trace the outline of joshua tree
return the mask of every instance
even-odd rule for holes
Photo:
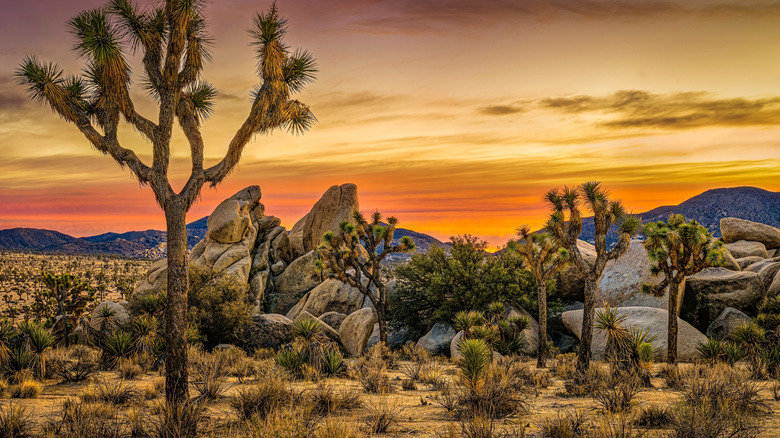
[[[568,250],[559,246],[558,242],[550,237],[548,233],[531,233],[529,225],[525,225],[516,230],[520,241],[511,241],[508,248],[519,253],[524,260],[524,267],[533,274],[536,281],[539,318],[538,323],[538,346],[537,367],[541,368],[546,367],[546,358],[548,354],[547,335],[547,281],[566,264],[569,258]]]
[[[51,273],[43,273],[41,279],[47,290],[39,292],[43,298],[56,301],[57,308],[62,320],[65,345],[69,346],[70,338],[69,340],[70,329],[68,319],[68,315],[72,315],[74,324],[84,313],[88,305],[95,300],[95,292],[88,282],[84,281],[77,277],[70,274],[55,275]]]
[[[381,274],[381,263],[389,254],[415,251],[415,244],[409,236],[404,236],[398,245],[392,245],[397,220],[394,216],[387,219],[388,227],[381,224],[382,214],[377,211],[373,213],[371,223],[358,211],[353,211],[354,224],[347,221],[341,222],[338,233],[328,232],[323,236],[323,243],[318,249],[319,256],[318,265],[323,270],[327,269],[330,275],[356,288],[371,301],[377,313],[381,341],[387,343],[387,333],[386,312],[387,300],[386,281]]]
[[[725,249],[722,242],[714,240],[707,229],[694,220],[686,222],[685,217],[679,214],[671,214],[666,222],[660,221],[648,223],[642,228],[646,238],[644,246],[652,263],[651,271],[653,275],[663,274],[664,278],[658,285],[643,284],[642,291],[661,297],[668,292],[668,351],[667,362],[673,365],[676,361],[677,353],[678,317],[684,293],[684,279],[709,266],[722,265],[725,261]]]
[[[597,283],[608,261],[617,259],[627,251],[632,237],[637,234],[640,224],[639,219],[627,214],[620,200],[611,200],[607,191],[601,187],[600,182],[587,182],[576,188],[551,189],[544,197],[551,204],[553,211],[547,223],[547,229],[555,240],[568,251],[572,262],[585,277],[583,321],[577,367],[580,376],[584,376],[589,366],[595,311]],[[582,229],[582,217],[579,206],[584,203],[594,216],[596,261],[592,266],[584,260],[577,245],[577,241]],[[618,243],[609,250],[606,240],[607,233],[614,224],[617,228],[620,236]]]
[[[287,128],[295,132],[306,131],[315,120],[308,106],[289,97],[315,78],[316,67],[314,58],[304,50],[291,53],[284,40],[287,29],[286,20],[279,16],[275,4],[268,12],[257,15],[249,32],[255,46],[261,84],[253,90],[249,114],[228,144],[226,156],[213,166],[204,168],[204,140],[201,133],[201,124],[213,111],[217,89],[200,78],[205,63],[210,59],[209,50],[211,43],[203,13],[206,0],[170,0],[154,2],[150,8],[142,11],[128,0],[111,0],[105,7],[81,12],[68,23],[76,39],[75,51],[85,62],[85,74],[65,77],[57,65],[39,61],[35,56],[27,56],[15,74],[33,100],[46,103],[65,120],[74,124],[98,151],[113,158],[121,167],[128,166],[142,185],[149,185],[166,217],[168,266],[167,303],[165,311],[166,359],[166,397],[169,402],[179,406],[187,397],[187,355],[186,350],[188,277],[185,214],[198,198],[204,184],[217,185],[235,168],[248,141],[257,133],[268,133],[276,128]],[[180,125],[190,146],[192,168],[190,177],[178,193],[172,188],[168,175],[172,132],[176,121]],[[139,114],[130,95],[131,70],[126,54],[141,48],[144,85],[159,109],[157,120],[153,121]],[[120,145],[118,131],[122,119],[152,145],[152,164],[148,165],[133,151]]]

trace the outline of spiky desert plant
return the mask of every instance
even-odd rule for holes
[[[394,217],[387,218],[387,226],[382,224],[382,215],[378,210],[373,213],[369,222],[360,211],[353,211],[352,221],[342,221],[337,232],[328,232],[323,235],[322,242],[317,251],[319,255],[318,266],[333,276],[357,289],[370,300],[377,313],[379,327],[380,341],[387,344],[387,280],[381,274],[382,262],[388,255],[396,253],[407,253],[415,251],[415,244],[409,236],[403,236],[398,245],[392,245],[398,220]]]
[[[628,250],[631,238],[637,234],[640,226],[640,219],[626,213],[621,201],[610,199],[609,193],[597,182],[587,182],[578,187],[560,189],[556,188],[549,191],[545,196],[553,211],[546,225],[547,231],[562,247],[568,250],[571,262],[585,277],[584,305],[580,347],[578,355],[577,372],[583,378],[590,364],[596,297],[597,283],[603,272],[608,261],[617,259]],[[580,208],[583,204],[593,213],[595,232],[595,242],[596,260],[591,267],[582,256],[576,242],[582,230],[582,214]],[[618,242],[611,248],[607,247],[606,236],[612,226],[616,226],[620,237]]]
[[[110,368],[115,368],[121,359],[129,358],[135,349],[134,339],[132,333],[120,330],[118,330],[108,334],[103,340],[101,345],[103,353],[103,362]]]
[[[609,304],[605,303],[603,308],[596,311],[595,316],[595,327],[606,335],[607,339],[606,352],[607,358],[617,364],[623,360],[622,354],[623,350],[623,346],[627,343],[629,335],[629,331],[624,325],[627,315],[621,312],[616,308],[612,308]]]
[[[469,389],[476,391],[484,379],[487,368],[492,358],[492,354],[490,349],[485,341],[481,339],[465,339],[458,346],[460,357],[457,362],[462,378]]]
[[[524,225],[517,230],[518,241],[510,241],[507,248],[520,254],[524,261],[524,267],[533,274],[536,281],[538,309],[538,346],[537,367],[546,367],[546,360],[548,355],[547,332],[547,282],[559,271],[565,266],[569,259],[569,253],[567,249],[560,246],[560,242],[554,239],[547,233],[531,233],[530,226]]]
[[[34,356],[34,367],[38,376],[42,378],[46,377],[46,351],[55,344],[55,336],[40,324],[36,324],[30,326],[25,333],[29,346],[31,352]]]
[[[484,313],[479,311],[475,311],[458,311],[453,318],[453,326],[456,330],[464,332],[464,337],[469,338],[472,334],[472,329],[479,326],[483,325],[485,321]]]
[[[7,319],[2,319],[0,322],[0,371],[8,358],[10,351],[11,340],[17,336],[17,332],[11,320]]]
[[[714,239],[707,229],[694,220],[687,221],[683,215],[671,214],[666,222],[659,221],[646,224],[642,230],[646,237],[644,246],[652,263],[651,270],[652,275],[662,274],[664,278],[658,285],[643,284],[642,291],[661,297],[668,293],[668,348],[667,363],[675,364],[677,356],[678,318],[684,293],[684,279],[710,266],[719,266],[725,262],[725,248],[722,242]]]
[[[132,328],[134,339],[135,349],[138,353],[147,354],[152,353],[157,342],[158,334],[158,321],[154,316],[147,314],[135,317],[132,323]]]
[[[47,289],[36,292],[41,295],[42,298],[56,302],[58,312],[62,319],[64,339],[66,347],[70,345],[69,333],[70,334],[69,316],[72,317],[71,323],[75,323],[85,313],[87,306],[93,302],[95,298],[95,290],[90,286],[89,282],[76,276],[67,273],[63,274],[56,274],[45,272],[41,276],[41,281]]]
[[[110,156],[122,167],[128,167],[142,185],[148,184],[165,214],[167,234],[168,278],[167,288],[168,302],[165,310],[166,362],[166,396],[169,403],[181,406],[187,398],[188,386],[186,349],[187,341],[188,252],[185,214],[198,198],[204,185],[218,186],[237,165],[246,145],[255,134],[267,134],[280,127],[299,133],[307,130],[315,120],[308,106],[290,97],[313,80],[317,69],[314,58],[305,51],[291,52],[285,41],[287,21],[279,15],[275,3],[267,13],[256,14],[250,33],[257,56],[261,84],[253,90],[249,115],[228,143],[226,156],[213,166],[204,168],[204,141],[200,126],[214,111],[216,89],[200,77],[206,62],[210,60],[209,49],[211,41],[207,31],[204,0],[169,0],[157,2],[144,11],[128,0],[110,0],[105,7],[83,11],[69,22],[70,30],[76,38],[75,52],[85,61],[84,75],[66,76],[57,64],[43,62],[34,56],[26,56],[15,74],[19,82],[26,87],[31,100],[48,104],[60,117],[74,125],[99,152]],[[190,177],[178,192],[173,189],[168,175],[173,131],[176,121],[182,129],[190,150],[192,164]],[[130,88],[132,73],[128,53],[140,49],[143,69],[143,84],[157,106],[157,121],[146,118],[137,111]],[[151,144],[152,162],[149,166],[132,150],[121,146],[119,130],[123,120]]]

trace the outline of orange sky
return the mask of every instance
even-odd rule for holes
[[[207,190],[188,216],[192,221],[206,215],[222,199],[248,184],[260,184],[267,213],[279,216],[289,228],[329,186],[347,182],[358,183],[362,209],[377,209],[400,218],[402,226],[443,238],[467,231],[500,246],[523,223],[540,226],[548,213],[540,198],[551,187],[598,179],[635,212],[682,201],[708,188],[747,185],[780,191],[780,5],[770,2],[687,1],[683,2],[495,0],[476,6],[467,0],[354,0],[318,1],[279,0],[280,12],[289,18],[291,46],[308,48],[319,59],[319,79],[298,97],[311,105],[320,123],[302,137],[280,132],[258,137],[247,147],[241,166],[218,190]],[[34,53],[75,73],[81,68],[70,49],[73,43],[64,23],[79,10],[103,4],[102,0],[38,0],[26,2],[0,1],[0,229],[21,226],[54,229],[77,236],[165,227],[163,218],[148,188],[139,188],[129,173],[94,151],[78,132],[44,107],[29,103],[11,76],[25,54]],[[205,69],[205,77],[219,89],[216,112],[204,127],[207,161],[216,162],[250,106],[248,94],[256,82],[253,54],[246,34],[251,12],[269,7],[268,1],[215,0],[207,8],[214,42],[214,61]],[[188,150],[181,134],[175,140],[172,173],[180,186],[189,170]],[[120,139],[149,162],[150,147],[128,127]],[[142,114],[154,114],[141,89],[136,91]]]

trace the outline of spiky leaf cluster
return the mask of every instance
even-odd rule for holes
[[[561,246],[559,242],[551,237],[549,233],[531,233],[530,228],[527,224],[517,229],[518,240],[513,240],[508,243],[507,248],[511,251],[517,252],[523,259],[525,263],[523,266],[533,274],[538,284],[545,282],[553,275],[565,266],[569,259],[569,251],[565,248]]]

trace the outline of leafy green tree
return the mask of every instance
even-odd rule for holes
[[[646,238],[644,246],[652,263],[651,271],[653,275],[663,274],[663,279],[658,285],[642,284],[642,291],[657,296],[662,296],[668,293],[668,348],[667,363],[676,364],[677,353],[678,317],[684,293],[684,279],[710,266],[719,266],[725,262],[725,249],[722,242],[714,239],[707,229],[694,220],[686,222],[685,217],[679,214],[671,214],[666,222],[660,221],[648,223],[642,228]]]
[[[404,236],[398,245],[392,244],[398,220],[394,217],[387,218],[387,226],[381,225],[382,216],[379,210],[373,213],[369,223],[360,211],[353,211],[354,224],[348,221],[341,222],[338,233],[328,232],[323,237],[323,243],[318,249],[319,257],[318,266],[333,276],[357,289],[370,300],[377,313],[381,342],[387,343],[387,279],[383,276],[381,263],[389,254],[414,252],[415,244],[409,236]]]
[[[186,213],[198,198],[204,185],[218,186],[237,165],[246,145],[255,134],[267,134],[277,128],[287,128],[295,132],[306,131],[316,121],[308,106],[290,97],[315,78],[316,66],[314,58],[305,51],[291,52],[284,40],[287,30],[286,20],[279,16],[275,5],[266,13],[257,15],[249,32],[255,46],[261,84],[253,90],[249,114],[229,142],[225,157],[211,167],[204,167],[204,142],[200,127],[214,110],[216,88],[200,78],[204,67],[210,59],[209,49],[212,41],[207,32],[205,12],[206,0],[167,0],[142,11],[129,0],[110,0],[105,7],[83,11],[69,22],[70,31],[77,37],[75,51],[85,62],[84,75],[64,76],[60,67],[31,56],[25,58],[15,74],[33,101],[47,103],[62,119],[73,124],[100,153],[111,156],[121,167],[128,167],[142,185],[149,185],[165,214],[167,228],[168,298],[166,309],[166,399],[177,407],[186,400],[188,391],[187,360],[187,317],[188,265]],[[173,189],[169,177],[172,133],[177,121],[189,145],[192,164],[190,177],[178,192]],[[127,55],[139,49],[142,61],[142,83],[159,109],[157,120],[148,119],[138,112],[130,90],[132,71]],[[121,146],[118,132],[123,120],[151,144],[152,162],[149,166],[132,150]]]
[[[215,274],[212,270],[199,268],[190,268],[191,283],[189,299],[189,314],[190,324],[197,329],[205,346],[210,348],[222,343],[239,343],[243,331],[251,322],[251,309],[248,303],[248,285],[241,283],[231,276],[223,273]]]
[[[41,277],[41,281],[47,289],[39,292],[39,296],[45,301],[55,304],[58,312],[62,319],[65,345],[70,346],[70,329],[69,316],[71,316],[73,325],[85,313],[87,308],[95,299],[95,291],[88,282],[70,274],[63,274],[43,273]]]
[[[569,260],[569,252],[564,248],[560,247],[557,241],[553,239],[546,233],[531,233],[529,225],[524,225],[518,229],[519,241],[510,241],[507,249],[517,252],[524,261],[524,267],[533,274],[537,288],[538,318],[538,344],[537,367],[546,367],[546,359],[548,355],[547,332],[547,284],[554,274],[562,269]]]
[[[577,365],[578,374],[582,377],[589,368],[596,302],[596,293],[597,283],[603,272],[608,261],[617,259],[628,250],[631,238],[637,234],[640,226],[640,220],[626,213],[620,200],[611,200],[608,193],[599,182],[587,182],[578,187],[553,188],[545,196],[553,211],[547,223],[547,230],[560,245],[568,250],[571,261],[585,277],[584,306],[583,321]],[[593,214],[595,233],[595,241],[596,259],[592,267],[584,260],[577,245],[577,241],[582,229],[582,214],[579,207],[584,204]],[[607,247],[606,236],[612,226],[616,226],[620,235],[619,241],[611,249]]]
[[[513,251],[501,251],[493,255],[487,252],[488,243],[474,236],[464,235],[450,238],[450,248],[434,246],[425,253],[415,253],[407,263],[397,266],[395,270],[397,282],[390,300],[392,321],[408,328],[412,336],[421,336],[437,322],[450,322],[458,312],[485,309],[492,303],[496,301],[517,306],[527,307],[531,305],[535,287],[532,275],[523,268],[521,258]]]

